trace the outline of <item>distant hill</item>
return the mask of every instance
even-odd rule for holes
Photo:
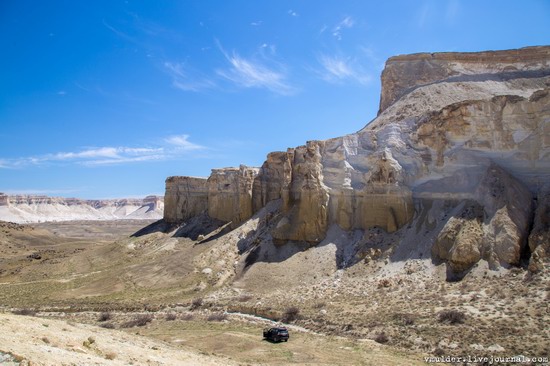
[[[27,223],[51,221],[96,220],[141,219],[162,219],[164,204],[164,197],[154,196],[148,196],[142,199],[127,199],[87,200],[72,198],[51,197],[36,195],[18,195],[10,196],[0,193],[0,220],[22,223]]]

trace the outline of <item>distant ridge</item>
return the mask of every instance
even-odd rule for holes
[[[75,198],[52,197],[41,195],[7,195],[0,192],[0,220],[21,223],[30,223],[50,221],[95,220],[142,219],[161,219],[164,206],[164,198],[157,196],[148,196],[142,199],[130,198],[98,200],[86,200]]]

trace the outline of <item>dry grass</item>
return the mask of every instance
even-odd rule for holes
[[[140,314],[134,317],[134,319],[121,324],[121,328],[142,327],[153,321],[154,317],[152,314]]]

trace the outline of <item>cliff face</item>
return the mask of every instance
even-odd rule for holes
[[[213,169],[211,175],[208,179],[208,215],[212,218],[227,222],[232,222],[232,226],[235,227],[252,216],[252,189],[254,180],[258,172],[258,168],[250,168],[242,165],[238,168]]]
[[[379,114],[401,97],[418,87],[436,83],[461,81],[470,82],[489,80],[495,80],[500,81],[513,79],[538,77],[546,74],[540,71],[550,68],[550,49],[546,47],[529,47],[517,50],[493,51],[465,53],[424,53],[396,56],[387,60],[381,79],[382,85]]]
[[[171,223],[187,220],[204,212],[208,209],[208,186],[206,178],[186,177],[170,177],[166,179],[166,190],[164,200],[164,220]]]
[[[432,243],[432,257],[447,262],[452,272],[464,272],[482,258],[493,267],[518,264],[526,248],[536,209],[535,230],[529,240],[530,250],[540,257],[548,256],[543,244],[548,194],[541,193],[543,183],[550,181],[550,47],[532,47],[518,50],[475,53],[420,54],[390,58],[382,75],[381,110],[378,117],[359,132],[325,141],[310,141],[304,146],[270,154],[256,175],[215,170],[209,179],[208,214],[224,221],[242,222],[273,200],[281,200],[279,212],[273,216],[272,238],[282,242],[292,240],[318,243],[325,237],[329,226],[335,224],[346,230],[379,227],[390,233],[414,226],[425,227]],[[426,216],[419,208],[427,206],[449,208]],[[435,216],[441,216],[442,225],[433,222]]]
[[[164,205],[164,197],[148,196],[142,199],[123,199],[89,200],[70,198],[52,197],[40,195],[18,195],[10,196],[0,193],[0,220],[21,223],[27,223],[49,221],[92,220],[142,219],[161,219]]]
[[[166,187],[164,217],[165,221],[172,223],[182,222],[206,212],[212,218],[231,223],[235,226],[250,218],[253,214],[252,193],[254,179],[258,173],[258,169],[242,165],[238,168],[213,169],[210,178],[182,177],[169,177],[166,181]]]

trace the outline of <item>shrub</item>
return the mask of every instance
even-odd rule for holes
[[[228,316],[224,313],[215,313],[210,315],[209,315],[207,319],[209,321],[222,321],[226,319],[227,317]]]
[[[168,321],[173,321],[177,319],[177,315],[174,313],[167,313],[165,319]]]
[[[114,360],[116,357],[116,353],[112,352],[110,352],[106,354],[105,357],[108,360]]]
[[[99,315],[98,320],[100,322],[102,322],[107,321],[112,319],[112,314],[108,312],[103,312]]]
[[[144,326],[153,320],[153,315],[149,314],[139,314],[141,315],[137,315],[134,319],[124,323],[120,326],[123,328],[129,328],[138,326],[140,327]]]
[[[103,323],[99,325],[101,326],[100,327],[107,329],[114,329],[115,327],[115,325],[111,323]]]
[[[457,310],[452,309],[450,310],[445,310],[440,312],[438,316],[439,322],[443,323],[454,324],[460,324],[464,323],[466,317],[464,313]]]
[[[290,307],[285,310],[285,311],[282,318],[282,321],[286,322],[290,322],[294,321],[298,318],[300,311],[297,307]]]
[[[191,309],[193,310],[199,308],[203,305],[203,299],[201,298],[197,298],[192,301]]]
[[[388,342],[389,340],[388,336],[384,333],[386,332],[381,332],[376,335],[374,339],[377,343],[384,344]]]
[[[407,326],[413,325],[414,323],[414,318],[411,314],[403,313],[398,313],[394,315],[394,319],[399,323],[402,325]]]
[[[36,310],[24,308],[25,309],[21,309],[13,310],[12,313],[18,315],[32,316],[36,315]]]

